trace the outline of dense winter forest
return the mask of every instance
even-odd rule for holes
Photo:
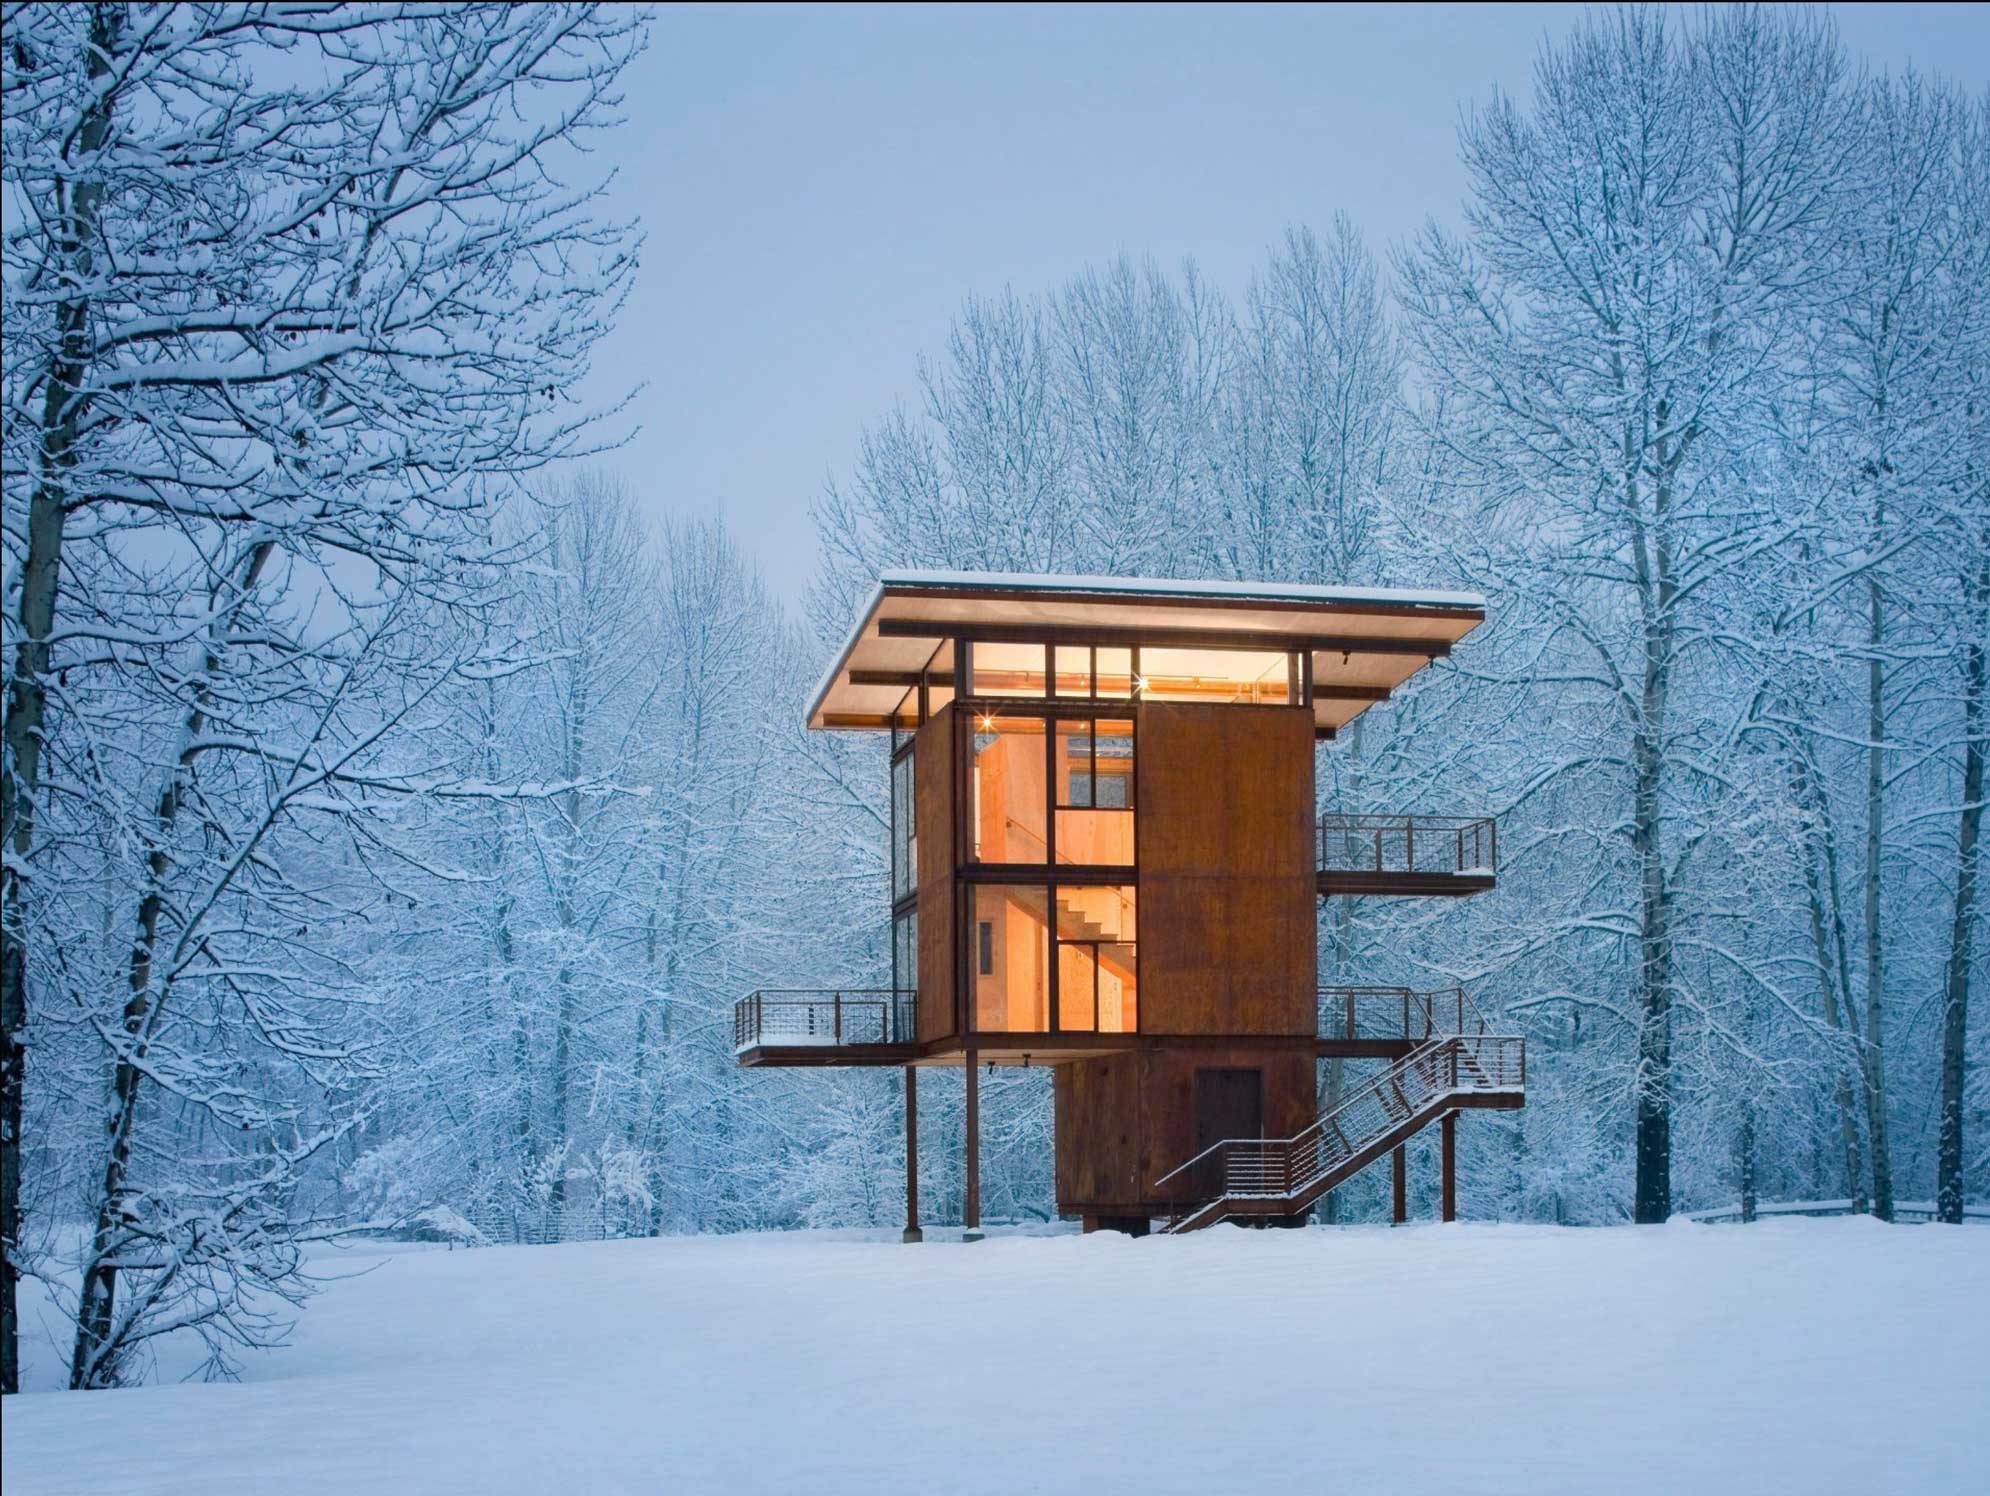
[[[599,216],[622,76],[646,23],[618,6],[299,7],[135,4],[5,6],[4,1357],[14,1387],[16,1275],[45,1279],[69,1314],[76,1387],[143,1379],[153,1336],[195,1328],[217,1364],[286,1333],[308,1243],[356,1227],[476,1228],[495,1240],[890,1221],[902,1208],[899,1072],[741,1073],[731,1060],[731,1002],[757,986],[877,985],[887,972],[885,750],[872,738],[803,733],[802,699],[881,566],[1466,587],[1487,595],[1492,623],[1319,759],[1321,810],[1491,812],[1501,818],[1501,889],[1475,901],[1342,901],[1322,910],[1322,980],[1465,986],[1531,1041],[1529,1105],[1466,1129],[1460,1187],[1466,1216],[1608,1224],[1751,1196],[1938,1201],[1950,1215],[1990,1187],[1982,867],[1990,586],[1990,106],[1931,77],[1864,74],[1819,12],[1602,10],[1542,49],[1529,96],[1481,101],[1459,129],[1473,190],[1456,225],[1382,248],[1342,216],[1291,229],[1245,286],[1132,259],[1053,287],[972,295],[923,364],[918,407],[881,412],[852,471],[812,498],[821,572],[798,610],[769,596],[723,524],[651,522],[670,502],[613,477],[616,414],[572,399],[638,265],[639,231]],[[1051,1210],[1048,1075],[996,1074],[981,1092],[983,1209],[996,1218]],[[959,1076],[922,1078],[923,1195],[940,1219],[959,1202]],[[1375,1218],[1383,1185],[1359,1179],[1330,1203],[1340,1219]]]

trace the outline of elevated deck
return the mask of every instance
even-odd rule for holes
[[[762,989],[737,1002],[734,1011],[734,1052],[741,1066],[899,1065],[916,1060],[921,1052],[916,1040],[916,992],[908,989]]]
[[[1320,896],[1417,896],[1460,897],[1491,891],[1496,885],[1497,839],[1495,822],[1489,817],[1329,815],[1318,822],[1317,886]]]
[[[1043,1066],[1148,1048],[1171,1050],[1232,1047],[1241,1042],[1258,1049],[1307,1051],[1323,1058],[1400,1058],[1439,1035],[1487,1035],[1493,1030],[1461,988],[1421,991],[1399,986],[1326,986],[1319,989],[1314,1034],[1217,1034],[986,1032],[947,1035],[920,1043],[915,1034],[915,992],[889,989],[763,989],[737,1001],[734,1012],[734,1053],[743,1067],[959,1066],[971,1042],[979,1064]]]
[[[1322,1058],[1364,1058],[1399,1059],[1433,1038],[1449,1035],[1474,1037],[1493,1033],[1493,1029],[1460,987],[1422,991],[1396,986],[1324,986],[1319,989],[1316,1051]]]

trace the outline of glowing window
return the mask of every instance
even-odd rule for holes
[[[1055,724],[1053,770],[1056,795],[1056,855],[1058,863],[1070,865],[1131,866],[1134,861],[1133,775],[1134,771],[1133,723],[1129,720],[1100,719],[1096,721],[1060,721]]]
[[[986,1031],[1042,1032],[1049,1028],[1050,952],[1048,909],[1050,891],[1042,886],[983,886],[975,887],[973,906],[975,956],[973,985],[975,1029]]]
[[[1044,744],[1045,722],[1039,718],[982,715],[973,719],[970,797],[972,812],[970,861],[1001,863],[1042,863],[1048,860],[1048,804]]]
[[[1140,651],[1138,691],[1143,700],[1286,706],[1292,702],[1293,656],[1286,652],[1143,647]]]
[[[1046,693],[1046,646],[1039,644],[1023,644],[977,641],[971,646],[972,694],[979,697],[1043,697]]]
[[[1137,1029],[1136,893],[1132,886],[1078,887],[1060,884],[1054,891],[1057,926],[1058,1028],[1063,1031],[1132,1032]]]

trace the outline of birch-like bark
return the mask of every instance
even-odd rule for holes
[[[224,643],[253,594],[273,549],[273,541],[253,541],[217,601],[202,652],[195,689],[168,777],[158,799],[145,862],[145,880],[138,900],[128,974],[129,994],[122,1017],[124,1045],[112,1073],[109,1127],[91,1245],[83,1270],[70,1375],[72,1390],[110,1385],[118,1349],[112,1335],[118,1268],[113,1250],[121,1225],[150,1038],[159,1026],[169,994],[155,978],[155,951],[173,865],[171,843],[208,715],[210,684],[221,667]]]
[[[1632,842],[1639,877],[1640,989],[1633,1218],[1639,1224],[1663,1224],[1671,1213],[1671,1000],[1670,901],[1662,844],[1662,776],[1674,595],[1668,526],[1672,469],[1680,454],[1659,450],[1660,476],[1653,489],[1653,521],[1648,530],[1637,511],[1639,447],[1628,430],[1625,437],[1628,508],[1633,517],[1633,553],[1643,625],[1641,694],[1632,736],[1633,796]],[[1660,400],[1655,413],[1661,430],[1668,420],[1667,403]]]
[[[1883,850],[1885,709],[1884,704],[1884,670],[1880,655],[1885,636],[1884,607],[1878,582],[1869,584],[1869,658],[1867,676],[1867,751],[1864,910],[1865,923],[1866,1011],[1864,1042],[1864,1091],[1872,1161],[1872,1212],[1879,1220],[1893,1220],[1894,1205],[1887,1131],[1884,1044],[1884,1001],[1885,973],[1881,897]]]
[[[26,1060],[28,955],[25,905],[46,719],[45,678],[61,576],[64,530],[85,402],[81,394],[92,356],[88,286],[94,271],[103,185],[84,169],[67,191],[66,213],[55,226],[53,263],[77,292],[55,308],[56,356],[45,376],[39,439],[40,474],[30,496],[19,592],[18,634],[0,760],[0,1394],[19,1391],[18,1287],[21,1246],[21,1151]],[[116,92],[102,86],[117,53],[123,22],[123,7],[99,4],[92,10],[83,73],[98,94],[81,112],[68,160],[85,164],[101,149],[111,125]]]
[[[1964,651],[1964,767],[1955,888],[1942,1035],[1938,1127],[1936,1216],[1942,1223],[1961,1224],[1964,1205],[1964,1098],[1967,1076],[1966,1045],[1969,979],[1979,843],[1985,786],[1984,743],[1986,728],[1986,652],[1982,629],[1990,619],[1990,551],[1986,553],[1977,573],[1974,605],[1964,616],[1977,622]]]
[[[1856,1048],[1848,1033],[1840,1002],[1841,964],[1836,958],[1827,926],[1825,873],[1815,841],[1829,832],[1820,825],[1817,833],[1805,839],[1803,857],[1809,930],[1826,1023],[1839,1046],[1833,1057],[1833,1097],[1838,1118],[1845,1173],[1845,1188],[1854,1213],[1864,1213],[1868,1206],[1861,1147],[1849,1066],[1854,1063]],[[1800,809],[1820,822],[1828,812],[1816,790],[1806,758],[1800,751],[1791,755],[1794,794]]]

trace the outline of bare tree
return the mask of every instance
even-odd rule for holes
[[[174,1086],[157,1055],[176,985],[204,962],[221,988],[248,978],[217,951],[207,916],[267,871],[258,860],[291,815],[348,774],[424,697],[387,711],[376,672],[422,609],[469,610],[497,575],[487,522],[492,481],[580,449],[595,412],[564,404],[633,267],[631,235],[590,215],[597,187],[557,188],[544,166],[613,115],[615,77],[641,39],[641,18],[585,6],[367,11],[133,4],[7,8],[4,171],[14,213],[5,236],[5,494],[28,522],[5,532],[9,716],[5,758],[4,1027],[33,1036],[35,995],[92,1005],[111,996],[69,989],[49,922],[61,913],[60,807],[74,795],[111,803],[133,848],[129,993],[102,1035],[115,1072],[97,1229],[85,1268],[74,1381],[100,1386],[145,1332],[147,1296],[182,1268],[187,1238],[272,1222],[267,1207],[150,1221],[169,1201],[133,1182],[148,1085]],[[111,735],[124,701],[136,698],[154,735],[142,766],[121,758]],[[16,1222],[7,1222],[5,1385],[16,1385]],[[22,1055],[9,1051],[4,1152],[16,1176]],[[183,1241],[177,1257],[126,1250],[153,1228]],[[149,1285],[115,1308],[117,1278],[127,1270]],[[355,692],[387,716],[362,725]]]

